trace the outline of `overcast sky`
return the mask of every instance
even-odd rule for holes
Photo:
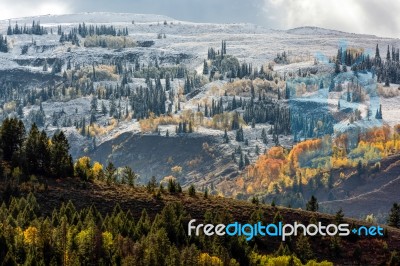
[[[221,23],[248,22],[276,29],[286,29],[303,26],[316,26],[350,32],[372,34],[383,36],[400,37],[400,1],[396,0],[274,0],[111,0],[65,0],[61,1],[49,0],[40,1],[24,0],[0,0],[0,19],[14,18],[18,17],[47,14],[59,14],[98,11],[144,13],[149,13],[166,15],[176,19],[197,22],[212,22]]]

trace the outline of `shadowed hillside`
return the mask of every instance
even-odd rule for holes
[[[180,203],[190,219],[196,219],[200,222],[204,220],[205,213],[210,211],[214,215],[218,213],[226,217],[232,217],[229,221],[238,221],[244,223],[253,221],[256,213],[264,223],[272,222],[278,214],[284,222],[298,221],[307,225],[312,220],[321,222],[324,224],[335,223],[335,216],[325,214],[280,207],[275,207],[263,204],[257,204],[225,198],[215,197],[204,198],[202,193],[191,197],[186,193],[171,194],[166,191],[157,196],[147,191],[145,187],[139,187],[133,188],[126,185],[107,185],[103,183],[84,183],[75,179],[68,178],[60,181],[46,179],[41,181],[46,183],[45,189],[36,189],[35,195],[44,215],[51,216],[53,208],[58,208],[64,203],[71,201],[78,210],[92,205],[103,215],[113,212],[115,204],[119,204],[122,210],[131,212],[135,221],[139,219],[144,208],[152,219],[158,214],[162,213],[163,208],[171,203]],[[400,246],[400,231],[386,226],[387,236],[379,238],[370,238],[349,236],[340,238],[340,252],[332,251],[332,238],[316,236],[308,238],[316,257],[320,260],[327,260],[332,261],[337,265],[352,265],[360,263],[364,265],[378,265],[390,259],[390,250],[398,250]],[[282,242],[277,238],[260,239],[256,237],[255,241],[248,242],[252,245],[256,242],[259,252],[264,253],[274,252]],[[347,219],[343,221],[356,226],[369,224],[351,219]],[[359,248],[363,253],[357,258],[352,256]],[[293,238],[285,243],[290,247],[294,248]],[[29,186],[25,185],[20,193],[25,194]]]

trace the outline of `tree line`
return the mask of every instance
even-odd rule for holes
[[[17,22],[13,28],[10,24],[8,27],[7,31],[7,35],[17,35],[21,34],[38,35],[43,35],[48,34],[48,32],[44,27],[40,25],[40,21],[37,21],[37,22],[33,20],[31,27],[26,26],[26,24],[22,27],[18,25],[18,23]]]

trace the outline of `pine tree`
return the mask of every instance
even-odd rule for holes
[[[400,205],[397,203],[393,203],[393,205],[390,211],[388,219],[388,225],[391,226],[398,228],[400,228]]]
[[[204,198],[207,199],[208,197],[208,188],[205,188],[204,193]]]
[[[171,89],[170,77],[169,74],[167,74],[165,80],[165,89],[166,91],[170,91]]]
[[[313,252],[310,244],[307,237],[302,234],[300,234],[296,241],[296,253],[303,263],[305,263],[309,260],[313,258]]]
[[[115,179],[115,175],[117,170],[112,162],[109,161],[107,166],[105,170],[105,176],[107,184],[111,184]]]
[[[340,71],[340,66],[338,62],[336,60],[335,65],[335,73],[338,74],[342,71]]]
[[[50,156],[51,160],[50,165],[51,172],[53,177],[59,178],[72,177],[73,175],[73,163],[72,158],[69,153],[69,149],[70,147],[67,139],[62,131],[54,134],[52,138],[52,144],[50,147]]]
[[[332,189],[334,185],[334,179],[332,171],[330,171],[329,174],[328,179],[328,183],[327,185],[329,189]]]
[[[41,69],[45,72],[49,71],[48,70],[48,67],[47,60],[45,60],[43,65],[43,69]]]
[[[245,141],[244,140],[243,128],[241,126],[236,132],[236,141],[241,142]]]
[[[102,101],[101,108],[102,114],[105,115],[108,113],[107,107],[106,106],[104,102],[105,101]]]
[[[224,143],[229,143],[229,139],[226,128],[224,131],[224,135],[223,140],[224,138]]]
[[[318,203],[316,198],[312,195],[311,199],[307,202],[306,206],[306,210],[308,211],[317,212],[318,210]]]
[[[344,219],[343,220],[344,216],[342,208],[341,208],[336,212],[335,217],[335,222],[337,225],[343,223]]]
[[[191,184],[188,190],[189,196],[194,197],[196,194],[196,190],[194,185],[192,184]]]
[[[9,25],[7,29],[7,35],[12,35],[13,33],[11,25]]]
[[[207,64],[206,60],[204,60],[203,67],[203,73],[204,75],[208,75],[209,74],[208,63]]]
[[[290,99],[290,89],[288,84],[286,81],[285,92],[285,99]]]
[[[258,155],[259,155],[260,151],[259,147],[260,146],[256,145],[255,150],[255,154]]]
[[[7,37],[2,38],[4,37],[0,34],[0,52],[8,53],[6,52],[8,52],[8,48]]]
[[[239,169],[242,170],[243,169],[245,165],[243,157],[243,153],[241,153],[240,156],[239,165]]]
[[[25,168],[28,174],[44,175],[50,172],[50,158],[49,141],[47,136],[44,131],[40,132],[35,124],[33,124],[26,140],[25,145],[25,150],[24,159],[26,164]]]
[[[329,92],[333,92],[335,89],[335,83],[333,79],[332,78],[329,86]]]
[[[382,106],[380,105],[379,109],[377,109],[375,117],[377,119],[382,119]]]
[[[245,165],[246,166],[250,165],[250,161],[247,155],[245,155],[245,161],[244,159]]]
[[[3,160],[7,161],[11,161],[12,158],[20,152],[23,146],[24,141],[25,137],[25,129],[24,124],[20,120],[13,118],[6,118],[3,122],[0,128],[0,147],[2,151]]]
[[[349,88],[348,87],[347,94],[347,102],[351,102],[351,96]]]
[[[380,55],[378,44],[376,46],[375,60],[375,64],[379,66],[381,64],[381,60]]]
[[[125,166],[123,169],[122,174],[122,178],[124,178],[129,186],[133,187],[135,186],[135,182],[138,177],[136,173],[128,166]]]
[[[263,128],[261,133],[261,137],[264,144],[268,144],[268,140],[267,135],[265,129],[266,128]]]

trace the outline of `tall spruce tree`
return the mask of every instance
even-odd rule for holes
[[[73,176],[73,163],[71,155],[69,153],[69,149],[70,147],[67,139],[64,133],[61,131],[54,134],[51,141],[50,154],[51,159],[50,166],[52,176],[56,178],[62,178],[69,177]]]
[[[388,221],[388,225],[391,226],[398,228],[400,228],[400,205],[397,203],[393,203],[393,205],[389,213]]]
[[[310,200],[307,202],[306,206],[306,210],[314,212],[317,212],[319,207],[318,204],[316,197],[313,195],[312,195]]]
[[[3,122],[0,128],[0,147],[2,151],[3,155],[3,160],[7,161],[11,161],[14,155],[20,152],[22,148],[24,142],[25,136],[25,128],[23,122],[15,118],[6,118]]]

